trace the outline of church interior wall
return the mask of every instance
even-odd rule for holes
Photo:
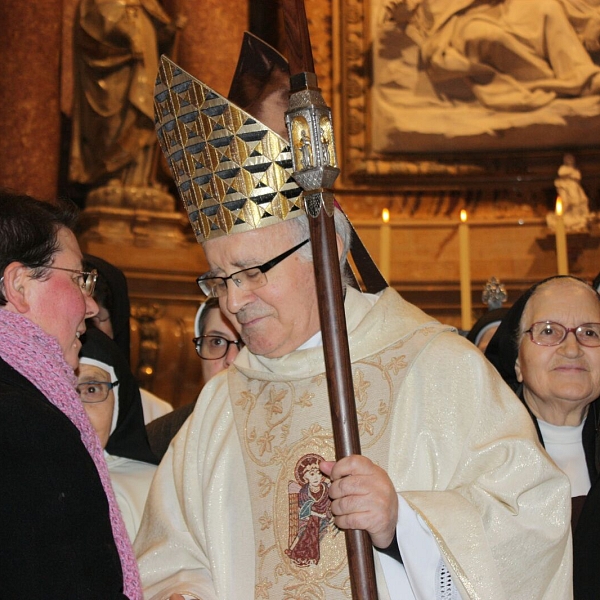
[[[566,152],[574,155],[588,201],[589,217],[586,230],[568,234],[570,273],[590,281],[600,272],[600,144],[579,139],[547,145],[552,138],[541,125],[521,148],[495,147],[487,141],[481,149],[440,144],[441,150],[405,151],[400,145],[384,151],[375,126],[373,89],[379,75],[372,70],[374,63],[384,75],[389,65],[370,62],[374,49],[376,9],[384,1],[334,0],[330,2],[306,0],[317,72],[324,97],[332,106],[341,176],[336,184],[337,197],[377,263],[382,263],[382,209],[390,210],[390,283],[410,301],[445,323],[461,327],[458,225],[460,210],[467,210],[470,235],[472,321],[487,309],[480,298],[486,281],[494,276],[506,286],[509,306],[532,282],[556,273],[556,240],[546,216],[554,211],[557,193],[555,182]],[[4,66],[0,78],[3,99],[0,110],[3,185],[49,200],[58,195],[71,195],[83,209],[83,229],[79,236],[83,250],[107,259],[126,272],[132,303],[132,360],[144,385],[176,406],[193,400],[200,385],[200,368],[192,343],[194,314],[202,298],[194,279],[207,268],[204,258],[192,235],[179,198],[169,185],[151,200],[85,200],[90,190],[67,180],[73,101],[73,27],[78,0],[31,1],[6,0],[0,8],[0,17],[7,26],[0,53]],[[220,0],[203,0],[201,10],[195,0],[167,0],[161,4],[169,14],[185,17],[177,39],[177,56],[182,66],[225,94],[234,69],[243,30],[250,26],[285,53],[281,20],[277,15],[277,0],[224,3]],[[600,139],[599,120],[594,116],[578,123],[592,140]],[[165,202],[163,193],[172,195],[173,203]]]

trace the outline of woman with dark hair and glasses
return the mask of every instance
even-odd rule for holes
[[[85,410],[101,441],[113,487],[129,536],[133,541],[139,527],[150,484],[159,461],[150,448],[145,427],[140,390],[124,354],[113,340],[98,329],[90,328],[84,337],[80,357],[77,390]]]
[[[0,461],[2,533],[0,548],[0,596],[8,598],[93,598],[109,600],[142,600],[142,594],[135,556],[112,488],[102,447],[85,413],[75,389],[80,337],[85,331],[85,319],[96,315],[98,308],[92,297],[96,274],[83,268],[83,258],[74,233],[77,211],[71,203],[62,200],[50,205],[27,196],[2,190],[0,197]]]
[[[510,309],[487,347],[486,355],[523,402],[532,418],[540,440],[553,460],[568,476],[571,482],[572,504],[572,524],[576,540],[580,527],[585,528],[585,520],[579,521],[580,512],[589,510],[586,498],[591,486],[597,479],[600,467],[597,450],[600,413],[600,295],[584,281],[570,276],[557,276],[544,280],[530,288]],[[579,569],[577,551],[575,557],[575,572]],[[596,588],[594,598],[600,598],[600,589]]]
[[[235,329],[223,314],[219,307],[218,297],[209,297],[198,309],[195,319],[195,336],[192,341],[201,360],[202,385],[206,384],[216,373],[228,368],[244,345]],[[153,451],[161,460],[164,455],[172,439],[192,412],[196,401],[178,408],[174,411],[147,424],[148,438]]]
[[[227,368],[233,361],[244,344],[233,326],[220,311],[218,298],[211,297],[199,307],[195,321],[195,332],[196,336],[192,341],[195,346],[197,354],[202,360],[201,368],[203,385],[220,371]]]

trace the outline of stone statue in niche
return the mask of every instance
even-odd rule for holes
[[[443,136],[451,138],[481,135],[494,136],[496,132],[542,125],[562,125],[570,117],[600,117],[600,5],[594,0],[373,0],[376,24],[373,59],[374,82],[372,98],[373,136],[375,150],[391,152],[399,149],[393,146],[402,132]]]
[[[173,210],[173,199],[155,182],[159,154],[154,126],[153,90],[160,54],[172,52],[177,31],[185,23],[182,17],[174,20],[165,12],[158,0],[80,0],[74,26],[74,101],[69,175],[71,181],[87,185],[92,189],[85,206],[92,204],[165,210]]]
[[[562,199],[563,217],[566,231],[572,233],[588,231],[591,214],[590,215],[588,198],[581,185],[581,172],[576,168],[575,157],[571,154],[565,154],[562,165],[558,168],[558,176],[554,182],[558,196]],[[552,213],[547,216],[548,225],[553,229],[554,227],[555,213]]]

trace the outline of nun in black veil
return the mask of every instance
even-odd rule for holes
[[[130,361],[130,304],[127,280],[123,271],[100,257],[84,253],[85,262],[98,271],[99,276],[94,294],[94,298],[99,305],[99,313],[90,319],[92,325],[105,333],[115,341],[128,362]]]
[[[550,456],[570,478],[572,491],[572,523],[574,546],[574,588],[576,600],[597,600],[600,596],[600,500],[598,440],[600,412],[600,295],[584,281],[570,276],[554,276],[537,283],[518,299],[506,314],[486,350],[486,355],[524,404],[532,418],[540,440]]]
[[[502,320],[509,310],[503,306],[486,312],[483,316],[479,318],[468,333],[466,339],[470,341],[478,347],[484,352],[493,335],[499,326]]]
[[[87,321],[88,326],[101,330],[117,344],[129,364],[130,362],[130,304],[127,280],[122,270],[102,258],[88,254],[84,254],[85,264],[90,268],[95,268],[98,272],[98,277],[94,297],[98,305],[99,313]],[[157,418],[170,413],[173,409],[172,405],[144,388],[140,388],[145,423],[148,423]]]
[[[140,523],[149,487],[159,461],[151,450],[146,432],[139,387],[123,354],[114,341],[97,329],[90,328],[85,335],[80,353],[80,364],[78,372],[78,391],[87,413],[103,445],[113,488],[130,537],[134,539]]]

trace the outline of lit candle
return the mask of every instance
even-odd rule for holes
[[[556,202],[555,236],[556,242],[557,264],[557,271],[559,275],[568,275],[568,264],[567,239],[563,215],[563,210],[562,199],[558,196]]]
[[[390,215],[388,208],[384,208],[382,211],[382,222],[380,234],[380,263],[382,276],[388,281],[390,277],[391,244],[391,227],[389,223]]]
[[[461,210],[460,217],[461,221],[459,225],[459,253],[461,304],[461,326],[464,331],[470,330],[472,323],[471,287],[470,264],[469,231],[467,220],[467,214],[466,210]]]

